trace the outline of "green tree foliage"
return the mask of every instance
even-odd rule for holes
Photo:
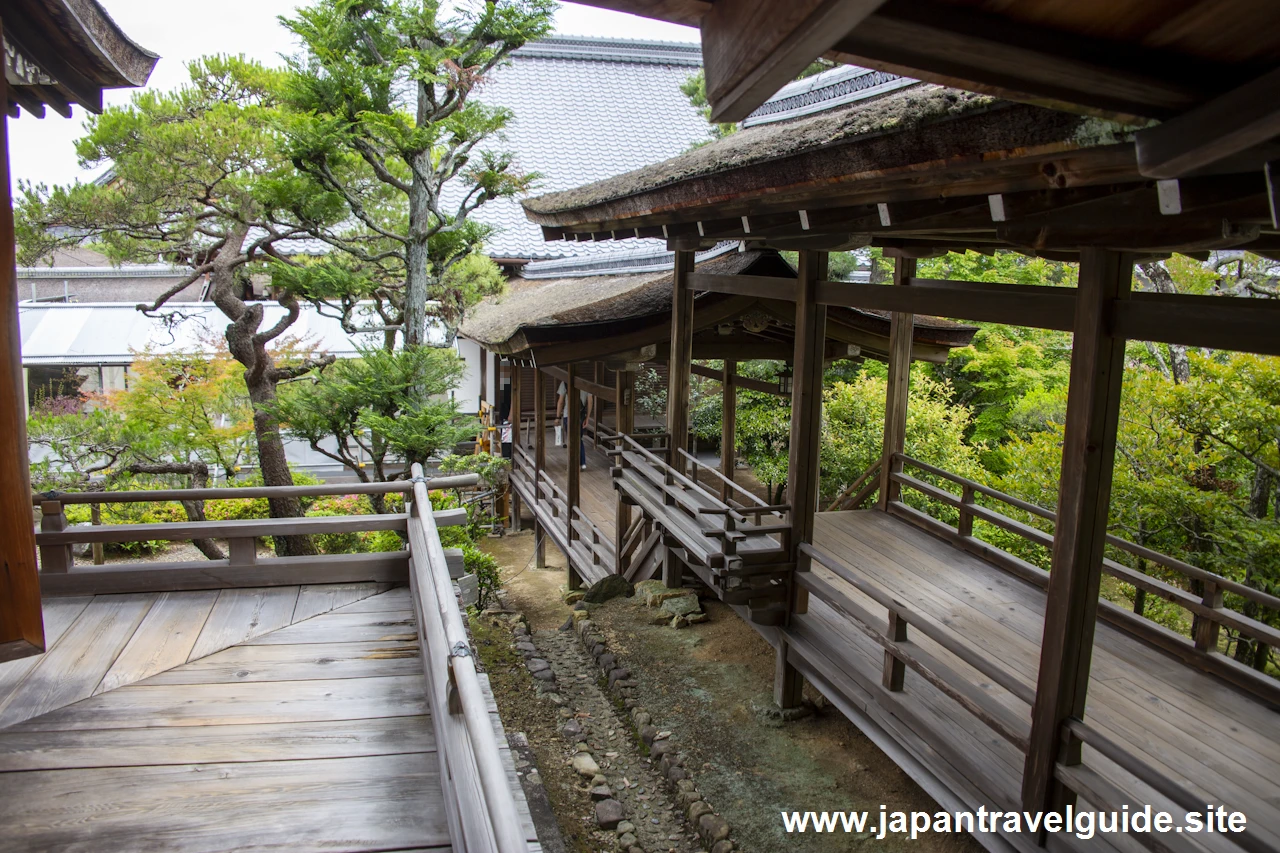
[[[409,465],[452,448],[460,440],[474,433],[474,422],[460,414],[450,394],[460,380],[466,365],[450,348],[414,347],[391,351],[378,347],[363,347],[358,358],[340,360],[312,378],[289,384],[274,407],[287,435],[307,442],[314,450],[344,465],[363,482],[383,482],[407,477]],[[386,511],[382,496],[375,496],[374,505],[378,512]],[[426,398],[419,397],[414,389],[427,389]]]
[[[433,0],[323,0],[280,21],[302,41],[303,52],[292,59],[285,92],[290,109],[285,126],[291,160],[317,187],[341,200],[348,214],[341,224],[315,228],[316,235],[362,262],[361,295],[378,299],[388,325],[400,326],[406,345],[427,344],[427,315],[434,310],[454,328],[468,305],[470,284],[459,288],[459,277],[448,278],[449,269],[477,253],[489,231],[469,215],[491,199],[516,195],[528,189],[537,175],[520,173],[512,156],[484,143],[495,138],[512,118],[509,111],[488,106],[471,96],[514,49],[549,32],[554,4],[550,0],[444,3]],[[355,304],[349,299],[341,303],[349,315]]]
[[[276,296],[286,311],[282,320],[265,329],[263,305],[245,301],[250,272],[285,262],[277,244],[342,215],[340,199],[305,188],[278,146],[276,96],[281,74],[240,57],[209,57],[189,64],[191,83],[168,93],[146,91],[135,94],[128,106],[113,107],[87,121],[87,135],[76,144],[82,167],[112,164],[111,181],[53,188],[23,184],[16,217],[24,262],[32,263],[60,244],[96,243],[114,261],[152,262],[158,257],[191,267],[191,272],[143,310],[158,313],[172,297],[203,276],[210,278],[209,298],[230,321],[225,333],[229,352],[244,368],[243,378],[255,411],[254,423],[261,470],[269,485],[290,485],[292,480],[277,425],[268,413],[278,383],[305,373],[324,360],[279,366],[269,347],[283,336],[300,311],[296,296],[286,289]],[[301,509],[296,499],[273,499],[272,510],[277,517],[298,516]],[[286,553],[314,553],[306,537],[286,537],[279,546]],[[185,319],[179,309],[163,315],[173,324]]]

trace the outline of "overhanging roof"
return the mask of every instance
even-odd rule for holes
[[[474,309],[458,331],[460,335],[500,354],[530,358],[542,365],[626,355],[626,361],[665,361],[670,333],[672,274],[669,263],[665,270],[616,275],[596,275],[528,281],[513,280],[509,293],[486,300]],[[728,358],[736,360],[789,359],[793,346],[794,305],[785,301],[702,292],[696,297],[694,315],[694,357],[700,359]],[[856,355],[883,359],[887,352],[890,327],[889,313],[845,308],[830,308],[827,321],[828,358]],[[742,252],[731,246],[703,254],[695,271],[723,275],[769,275],[794,278],[795,272],[776,252],[754,250]],[[922,316],[916,318],[913,358],[942,362],[951,348],[969,344],[976,329],[945,320]]]
[[[7,113],[17,118],[19,106],[37,117],[43,117],[46,105],[65,117],[71,117],[71,103],[96,113],[101,111],[103,89],[144,86],[159,56],[135,44],[115,23],[96,0],[8,0],[3,8],[4,56],[8,96]]]

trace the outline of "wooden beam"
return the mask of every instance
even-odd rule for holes
[[[566,441],[567,446],[566,521],[570,548],[579,535],[573,522],[575,509],[580,506],[580,489],[581,475],[580,464],[582,441],[581,423],[583,414],[581,396],[576,386],[576,366],[570,363],[567,370],[566,391],[566,410],[568,418]],[[581,578],[573,568],[571,554],[566,552],[566,585],[569,590],[581,588]]]
[[[1131,299],[1117,301],[1111,311],[1115,335],[1126,339],[1179,344],[1276,356],[1280,354],[1280,303],[1264,299],[1148,293],[1134,293]]]
[[[825,331],[827,308],[816,301],[817,285],[827,277],[828,255],[824,252],[805,251],[799,254],[799,276],[797,290],[792,400],[787,485],[790,531],[787,540],[791,549],[788,559],[800,572],[809,570],[809,558],[800,549],[801,544],[812,543],[818,500]],[[774,687],[775,701],[782,708],[798,707],[802,700],[803,676],[786,661],[787,649],[785,642],[778,648],[779,659]],[[789,613],[806,613],[808,601],[807,590],[793,582],[789,603]]]
[[[574,387],[608,402],[616,403],[615,389],[582,376],[575,374]],[[568,371],[563,368],[552,366],[542,367],[547,374],[568,384]]]
[[[1022,799],[1024,809],[1060,810],[1070,803],[1073,796],[1055,780],[1054,765],[1080,763],[1080,742],[1063,742],[1063,727],[1068,719],[1084,717],[1103,560],[1124,367],[1124,339],[1111,331],[1108,306],[1129,296],[1133,266],[1128,256],[1102,249],[1086,249],[1082,251],[1055,533],[1053,543],[1036,698],[1032,711],[1032,731],[1023,776]]]
[[[797,284],[796,279],[786,277],[700,273],[692,273],[689,277],[689,287],[693,290],[701,292],[713,292],[795,302]]]
[[[736,362],[725,359],[721,373],[722,399],[721,472],[725,480],[733,481],[736,462],[736,390],[737,385]],[[727,502],[732,491],[728,483],[721,483],[720,498],[722,502]]]
[[[834,45],[840,61],[899,73],[933,82],[1060,109],[1083,108],[1117,117],[1166,118],[1196,106],[1210,96],[1214,80],[1221,79],[1222,66],[1201,64],[1187,57],[1016,22],[972,8],[924,0],[894,0]]]
[[[683,457],[678,450],[688,450],[690,377],[692,361],[693,315],[693,292],[689,285],[689,278],[693,271],[695,258],[693,251],[676,251],[672,297],[672,318],[670,356],[668,363],[667,427],[671,450],[671,462],[682,473],[685,467]]]
[[[487,384],[488,363],[487,350],[483,347],[479,347],[479,390],[478,411],[483,411],[483,405],[487,399]]]
[[[0,117],[0,485],[0,574],[0,659],[12,659],[44,651],[44,635],[32,511],[26,433],[26,396],[21,361],[17,282],[15,276],[15,235],[10,188],[7,121]],[[0,73],[0,103],[8,103],[7,83]]]
[[[783,397],[788,397],[792,395],[780,391],[778,385],[761,380],[745,377],[732,372],[731,376],[733,384],[739,387]],[[691,364],[690,373],[723,382],[725,374],[712,368],[697,364]]]
[[[1162,179],[1179,177],[1266,142],[1280,135],[1280,69],[1274,69],[1260,77],[1217,98],[1154,127],[1137,132],[1135,141],[1139,170],[1145,176]]]
[[[797,0],[784,4],[761,0],[717,0],[701,23],[702,47],[708,98],[712,106],[712,120],[718,122],[739,122],[835,44],[843,36],[880,6],[883,0]]]
[[[900,312],[1071,331],[1076,291],[1072,289],[1043,286],[919,279],[913,276],[904,288],[848,282],[822,282],[818,289],[818,301],[824,305]]]
[[[885,418],[881,467],[881,480],[879,496],[879,507],[883,512],[898,496],[901,488],[892,475],[901,471],[901,462],[896,455],[905,451],[905,431],[908,407],[911,348],[914,326],[914,314],[898,310],[892,315],[890,336]],[[894,270],[894,287],[885,289],[896,291],[910,290],[909,283],[915,276],[917,264],[915,259],[896,258]]]

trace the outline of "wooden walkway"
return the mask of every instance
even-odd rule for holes
[[[289,588],[55,599],[45,603],[50,649],[43,657],[0,665],[0,851],[67,850],[227,851],[231,850],[348,851],[446,850],[450,842],[413,611],[407,589],[351,584]],[[490,710],[528,840],[536,839],[494,706]]]
[[[1188,666],[1104,622],[1098,622],[1086,721],[1211,803],[1245,812],[1251,829],[1275,850],[1280,844],[1280,715],[1253,697]],[[808,613],[796,616],[782,635],[791,645],[791,659],[806,676],[849,715],[875,729],[888,752],[903,754],[904,766],[942,803],[960,796],[966,807],[1017,809],[1024,754],[931,684],[908,671],[903,692],[886,695],[880,688],[885,652],[840,611],[847,601],[878,617],[883,630],[884,609],[834,574],[818,566],[813,572],[837,593],[830,601],[812,595]],[[1045,601],[1045,592],[940,540],[902,520],[878,511],[818,514],[813,544],[900,602],[946,626],[962,640],[1011,671],[1032,691],[1036,680]],[[1014,728],[1029,727],[1030,707],[915,631],[909,638],[926,652],[953,664],[971,699]],[[1181,817],[1182,810],[1088,747],[1083,760],[1140,805],[1148,803]],[[1177,849],[1237,850],[1227,835],[1197,835],[1195,848],[1187,836],[1165,837]],[[1111,837],[1118,846],[1133,839]]]

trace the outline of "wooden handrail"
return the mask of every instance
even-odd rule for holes
[[[841,505],[848,497],[856,492],[879,474],[882,464],[881,460],[876,460],[828,506],[826,512],[841,511]],[[855,498],[848,508],[855,509],[860,505],[865,498],[859,499]]]
[[[422,651],[433,717],[463,718],[470,751],[452,752],[449,738],[438,738],[437,748],[445,764],[445,789],[458,798],[461,810],[480,806],[486,811],[494,849],[500,853],[527,853],[528,849],[475,664],[475,659],[452,585],[432,513],[421,510],[432,506],[420,464],[413,465],[413,523],[409,525],[412,583],[421,632],[437,619],[441,630],[422,634],[423,638],[444,639],[443,645],[428,640]],[[480,803],[470,798],[473,792],[455,787],[464,770],[472,769],[479,778],[482,797]],[[489,838],[454,838],[454,846],[472,853],[484,853]],[[435,612],[429,612],[431,603],[435,604]]]
[[[859,577],[845,565],[822,551],[807,543],[801,543],[800,550],[815,562],[832,572],[880,605],[896,612],[924,634],[942,647],[1013,695],[1030,705],[1034,702],[1035,689],[979,653],[948,629],[896,599],[889,594]]]
[[[1107,534],[1107,544],[1196,580],[1213,584],[1222,590],[1229,591],[1280,613],[1280,598],[1262,591],[1113,535]],[[895,454],[896,458],[920,470],[930,473],[1044,519],[1056,523],[1056,513],[903,454]],[[993,511],[970,505],[975,516],[1020,534],[1025,530],[1036,530],[1000,515],[1000,520],[992,519]],[[962,500],[949,493],[936,490],[946,497],[935,494],[929,495],[958,507]],[[1046,547],[1052,543],[1051,535],[1036,531],[1044,539],[1027,537]],[[907,481],[896,475],[893,479],[915,488],[920,481],[912,479]],[[1004,522],[1020,525],[1023,529],[1008,527]]]
[[[1205,797],[1190,790],[1093,726],[1078,718],[1070,718],[1063,725],[1064,732],[1084,743],[1137,779],[1188,812],[1199,812],[1205,809]],[[1272,853],[1275,849],[1247,826],[1245,832],[1231,834],[1231,840],[1249,853]],[[1063,768],[1072,766],[1059,763],[1058,767]]]
[[[406,514],[369,514],[363,515],[231,520],[225,521],[186,522],[69,527],[60,531],[41,531],[36,534],[37,543],[41,547],[93,543],[115,543],[159,540],[170,541],[211,538],[224,539],[246,539],[270,536],[327,534],[389,530],[405,531],[407,518]],[[466,524],[466,509],[442,510],[436,516],[439,527]]]
[[[376,483],[341,483],[301,486],[230,487],[197,489],[73,492],[53,491],[32,495],[33,505],[38,506],[47,501],[55,501],[68,505],[78,504],[141,503],[169,501],[224,500],[288,497],[314,497],[336,495],[406,493],[412,490],[413,484],[406,480]],[[430,490],[468,487],[478,482],[473,475],[430,478],[427,485]]]

